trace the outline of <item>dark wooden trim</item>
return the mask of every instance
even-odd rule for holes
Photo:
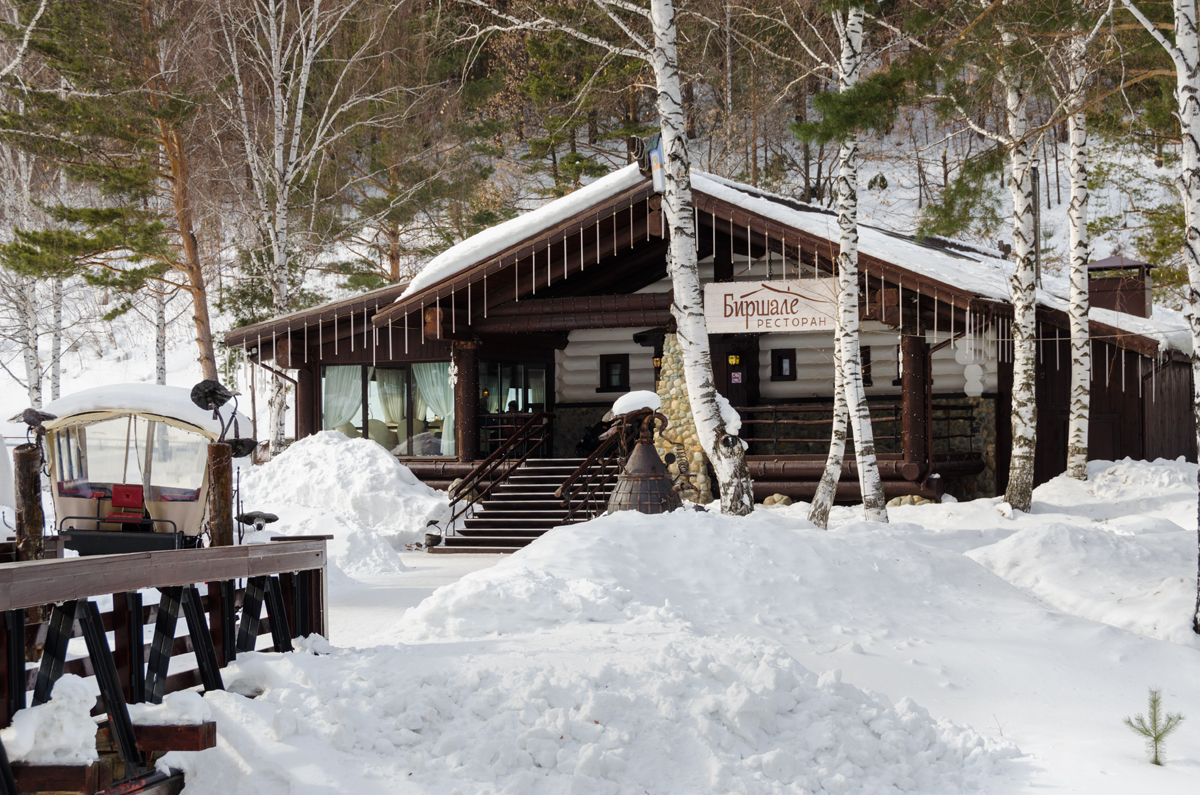
[[[390,304],[403,293],[407,286],[407,282],[385,286],[377,290],[322,305],[228,331],[222,343],[228,347],[257,346],[259,337],[270,338],[272,334],[285,335],[291,330],[294,336],[304,325],[344,318],[351,313],[361,313],[363,309]]]
[[[474,328],[483,333],[513,333],[567,331],[578,329],[643,328],[669,325],[673,319],[669,308],[649,311],[623,312],[600,312],[569,314],[531,314],[526,316],[490,318],[474,322]]]
[[[489,312],[489,319],[505,317],[526,316],[536,314],[583,314],[603,312],[640,312],[669,310],[673,300],[673,291],[659,293],[647,293],[624,295],[585,296],[543,299],[534,299],[518,302],[511,301],[491,308]]]

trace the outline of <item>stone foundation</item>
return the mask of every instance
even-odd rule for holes
[[[662,412],[670,422],[664,432],[670,443],[660,435],[655,436],[655,445],[660,457],[673,452],[678,459],[686,455],[689,463],[689,473],[696,489],[685,489],[680,493],[683,498],[694,502],[707,503],[712,500],[712,485],[708,475],[706,461],[694,421],[684,378],[682,358],[676,334],[667,334],[664,340],[660,372],[656,390],[662,402]],[[674,478],[679,476],[678,462],[667,467]]]
[[[938,406],[969,405],[971,410],[969,415],[947,422],[943,420],[934,419],[934,455],[962,452],[974,452],[982,455],[984,468],[978,475],[946,478],[946,492],[960,499],[970,499],[995,496],[996,450],[996,426],[995,399],[988,397],[964,397],[960,398],[934,398],[935,418]],[[937,438],[948,433],[956,438]]]

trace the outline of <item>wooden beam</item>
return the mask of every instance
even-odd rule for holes
[[[600,312],[565,314],[535,314],[512,317],[497,317],[477,320],[472,327],[480,333],[514,333],[552,331],[566,331],[578,329],[635,328],[666,326],[674,320],[668,308],[633,312]]]
[[[623,295],[586,296],[544,299],[534,299],[518,302],[509,302],[489,309],[489,318],[510,317],[528,315],[609,312],[654,311],[670,308],[673,298],[673,292]]]

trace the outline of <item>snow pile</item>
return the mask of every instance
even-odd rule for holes
[[[480,637],[494,633],[509,634],[559,626],[569,623],[610,623],[640,620],[687,623],[670,607],[649,607],[632,601],[630,591],[612,583],[604,584],[587,579],[566,579],[522,566],[513,577],[469,576],[453,586],[441,589],[407,614],[404,623],[409,629],[408,637],[421,640],[454,637]]]
[[[225,674],[230,691],[209,694],[222,730],[219,747],[199,754],[170,754],[161,764],[184,768],[191,793],[215,793],[237,778],[240,763],[265,771],[284,789],[314,787],[341,771],[358,770],[368,781],[347,781],[344,791],[387,792],[401,779],[414,791],[433,793],[630,793],[657,792],[830,793],[907,791],[956,793],[979,787],[1016,748],[933,718],[907,698],[896,704],[843,682],[837,670],[816,676],[775,645],[747,639],[719,640],[683,636],[633,649],[589,652],[586,665],[509,654],[497,660],[447,657],[436,667],[413,660],[404,647],[323,656],[244,654]]]
[[[329,547],[331,562],[352,577],[399,572],[405,569],[395,550],[422,539],[427,521],[441,517],[447,507],[447,496],[426,486],[384,448],[367,439],[350,439],[333,430],[306,437],[269,462],[241,479],[242,499],[247,510],[263,510],[278,514],[280,521],[267,527],[263,536],[333,534]]]
[[[212,720],[212,712],[208,704],[200,694],[192,691],[178,691],[164,696],[161,704],[140,703],[128,705],[128,712],[134,724],[139,725],[196,725]]]
[[[618,398],[612,406],[612,415],[618,416],[649,408],[657,412],[661,407],[661,398],[654,392],[643,390],[630,392]]]
[[[0,737],[10,761],[40,764],[87,764],[97,761],[96,724],[90,713],[96,702],[99,691],[93,679],[84,679],[72,674],[64,674],[55,684],[48,703],[20,710],[15,713],[10,726],[0,731]]]

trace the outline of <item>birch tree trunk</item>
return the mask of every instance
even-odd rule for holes
[[[753,492],[745,457],[746,445],[738,435],[740,420],[715,387],[697,263],[696,235],[690,178],[690,162],[681,87],[678,70],[676,15],[672,0],[651,0],[651,20],[655,37],[649,58],[655,73],[665,166],[664,215],[670,230],[668,264],[675,295],[672,312],[677,324],[686,384],[700,441],[714,469],[719,485],[723,513],[743,516],[753,511]]]
[[[166,307],[167,299],[166,295],[160,292],[155,292],[155,325],[156,329],[155,348],[156,357],[155,384],[165,385],[167,372],[166,361]]]
[[[25,369],[27,390],[30,406],[40,409],[42,405],[42,378],[40,354],[38,348],[37,283],[35,277],[21,277],[22,287],[21,317],[22,323],[21,344]]]
[[[1071,343],[1071,386],[1067,457],[1067,475],[1085,481],[1087,474],[1091,368],[1090,348],[1088,264],[1090,260],[1090,241],[1087,227],[1089,194],[1088,184],[1088,138],[1085,113],[1082,109],[1087,72],[1085,60],[1086,40],[1078,35],[1068,43],[1068,88],[1076,109],[1068,118],[1070,148],[1068,167],[1071,193],[1068,214],[1070,259],[1069,266],[1070,290],[1069,314]]]
[[[1181,126],[1181,170],[1176,183],[1184,210],[1185,222],[1183,253],[1188,275],[1190,312],[1188,316],[1192,337],[1193,410],[1196,422],[1197,446],[1200,451],[1200,35],[1197,28],[1197,9],[1195,0],[1173,0],[1175,43],[1168,41],[1132,0],[1122,0],[1123,4],[1166,51],[1173,61],[1176,74],[1175,100],[1177,116]],[[1200,635],[1200,578],[1193,618],[1193,630]],[[1200,536],[1198,536],[1198,574],[1200,574]],[[1200,501],[1198,501],[1198,534],[1200,534]],[[1198,493],[1200,493],[1200,470],[1198,470]]]
[[[840,342],[843,336],[840,329],[841,321],[840,311],[835,320],[834,342],[833,349],[834,395],[833,420],[830,448],[825,468],[814,495],[808,517],[811,522],[822,529],[827,529],[829,514],[833,505],[844,459],[845,444],[847,436],[849,416],[847,404]]]
[[[62,343],[62,334],[63,282],[62,278],[54,278],[52,282],[52,328],[50,374],[50,400],[57,400],[60,395]]]
[[[1029,511],[1032,501],[1037,413],[1035,389],[1036,379],[1036,284],[1034,252],[1034,201],[1029,143],[1025,140],[1027,132],[1027,95],[1018,75],[1010,68],[1001,75],[1006,92],[1006,117],[1010,147],[1010,171],[1009,188],[1013,203],[1013,250],[1016,260],[1016,270],[1009,282],[1014,315],[1013,322],[1014,352],[1012,402],[1012,453],[1006,499],[1014,509]],[[1016,35],[1007,32],[1002,35],[1007,46],[1016,42]]]
[[[868,405],[866,401],[861,369],[858,270],[857,190],[858,184],[858,141],[856,135],[850,135],[840,144],[837,186],[838,222],[839,227],[838,284],[839,314],[835,330],[835,366],[839,371],[835,377],[835,400],[833,436],[825,470],[809,515],[826,521],[835,494],[844,456],[845,424],[843,414],[847,414],[855,442],[855,454],[866,519],[873,521],[887,522],[886,501],[878,468]],[[839,91],[848,92],[858,83],[861,70],[864,11],[862,7],[852,7],[843,17],[835,12],[834,21],[840,38]]]

